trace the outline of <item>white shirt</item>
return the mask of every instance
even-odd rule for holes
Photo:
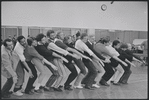
[[[94,54],[88,47],[82,40],[78,39],[75,44],[75,48],[83,53],[84,53],[85,50],[90,56]]]
[[[14,50],[17,54],[19,57],[21,61],[25,61],[25,57],[23,53],[24,53],[24,49],[26,49],[18,42],[17,42],[15,47]]]

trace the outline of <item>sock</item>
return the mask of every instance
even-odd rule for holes
[[[40,83],[37,83],[35,87],[35,90],[38,90],[41,85]]]

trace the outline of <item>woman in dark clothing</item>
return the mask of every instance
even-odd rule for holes
[[[37,44],[37,40],[36,42],[35,38],[31,37],[27,39],[28,46],[26,47],[24,53],[26,60],[26,61],[32,72],[34,76],[33,78],[29,78],[29,79],[26,86],[25,93],[29,94],[33,94],[33,91],[30,91],[34,88],[33,85],[37,77],[37,73],[36,69],[37,68],[40,73],[38,77],[38,83],[36,85],[34,91],[35,89],[35,92],[41,93],[42,91],[41,92],[41,87],[44,87],[40,85],[42,84],[41,83],[44,77],[43,67],[44,67],[43,63],[42,62],[49,64],[53,69],[57,70],[56,67],[57,66],[55,66],[51,63],[48,61],[35,50],[34,46],[38,45]],[[36,65],[36,68],[35,67]]]

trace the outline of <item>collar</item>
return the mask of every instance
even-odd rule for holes
[[[17,43],[24,51],[25,48],[18,42]]]
[[[54,43],[57,41],[59,41],[63,42],[61,39],[55,38]]]

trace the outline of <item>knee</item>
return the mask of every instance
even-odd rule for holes
[[[72,72],[73,76],[75,76],[75,77],[78,75],[77,71],[73,71],[75,72]]]
[[[84,75],[86,75],[87,71],[86,73],[86,70],[81,70],[80,74],[81,73]]]
[[[37,79],[36,78],[38,77],[37,73],[33,75],[35,76],[33,78]]]
[[[99,72],[96,70],[92,72],[94,75],[97,75]]]
[[[126,71],[123,70],[121,70],[120,73],[122,74]]]

